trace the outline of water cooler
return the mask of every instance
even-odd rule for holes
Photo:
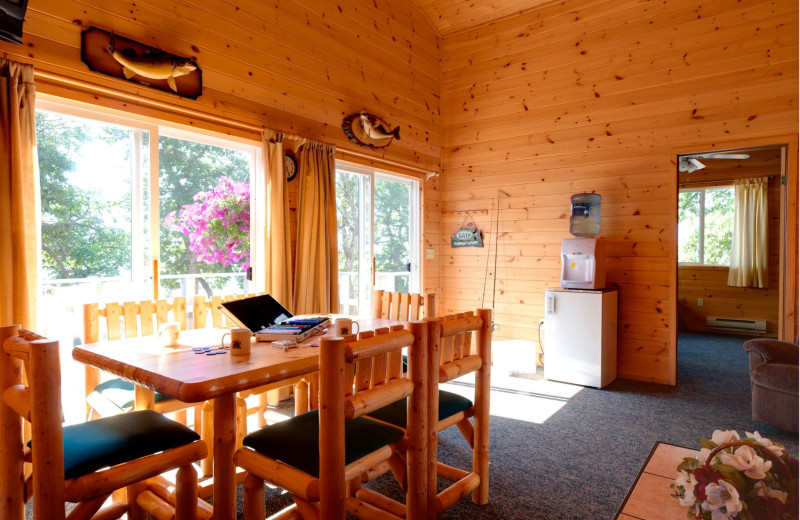
[[[544,378],[586,386],[601,388],[616,379],[617,351],[617,290],[605,288],[605,248],[603,240],[596,237],[600,230],[600,196],[595,194],[577,194],[572,197],[570,232],[577,237],[562,241],[561,260],[561,289],[548,289],[545,295]]]

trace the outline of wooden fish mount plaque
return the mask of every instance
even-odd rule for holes
[[[82,32],[82,41],[81,60],[93,71],[191,99],[197,99],[202,93],[202,72],[192,58],[181,57],[118,35],[95,27],[91,27]]]
[[[362,112],[352,114],[344,118],[342,125],[343,131],[349,140],[359,145],[373,149],[385,148],[395,139],[400,140],[399,127],[391,128],[391,126],[382,119],[372,114]]]

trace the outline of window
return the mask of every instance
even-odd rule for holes
[[[707,188],[692,188],[679,191],[678,263],[687,264],[714,265],[729,266],[733,229],[734,207],[734,188],[730,186]]]
[[[371,296],[373,288],[397,292],[419,292],[419,184],[417,180],[339,163],[336,174],[337,217],[339,250],[339,288],[341,313],[367,316],[371,314]]]
[[[41,287],[40,312],[50,317],[44,324],[45,334],[72,341],[81,336],[82,304],[88,302],[128,301],[153,298],[153,261],[158,259],[159,297],[187,296],[187,309],[191,310],[191,298],[196,294],[227,294],[248,291],[246,273],[250,258],[250,184],[260,148],[246,143],[177,129],[39,101],[36,117],[41,197]]]

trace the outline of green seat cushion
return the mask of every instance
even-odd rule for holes
[[[407,423],[407,399],[402,399],[368,414],[369,416],[384,422],[395,425],[401,428],[405,428]],[[439,390],[439,415],[438,420],[440,421],[458,413],[469,409],[473,403],[468,399],[455,393]]]
[[[72,479],[91,473],[103,468],[131,461],[149,455],[188,444],[200,439],[199,435],[189,428],[167,418],[153,410],[141,410],[69,426],[63,428],[65,479]],[[29,441],[28,446],[35,449]]]
[[[120,408],[124,410],[130,409],[134,407],[135,397],[134,383],[128,381],[120,378],[116,378],[102,383],[95,387],[95,391],[100,394]],[[155,392],[155,402],[161,402],[173,399],[161,393]]]
[[[315,477],[319,477],[319,415],[317,410],[313,410],[282,422],[267,426],[245,437],[242,444],[270,458],[278,460]],[[357,418],[345,422],[345,465],[350,464],[373,452],[402,438],[404,434],[400,429],[364,418]]]

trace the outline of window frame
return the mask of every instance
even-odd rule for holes
[[[678,261],[678,266],[701,267],[720,267],[729,268],[731,264],[710,264],[705,262],[705,222],[706,194],[707,190],[735,188],[733,183],[720,183],[709,186],[691,186],[679,189],[679,199],[681,193],[692,192],[700,193],[699,230],[698,257],[700,262],[684,262]],[[680,225],[680,217],[677,224]],[[678,237],[678,245],[680,243]],[[679,249],[678,255],[681,253]]]
[[[211,146],[222,147],[247,153],[250,157],[252,166],[250,178],[251,208],[251,216],[256,218],[257,212],[253,211],[255,204],[257,178],[262,177],[263,165],[262,158],[263,152],[259,141],[244,138],[133,114],[46,95],[36,98],[35,109],[126,127],[134,131],[149,131],[149,203],[148,210],[150,214],[150,262],[157,261],[161,264],[160,233],[161,224],[160,215],[159,180],[159,140],[161,136],[191,141]],[[251,266],[257,261],[255,252],[260,250],[260,238],[266,225],[261,219],[255,218],[251,225]],[[131,294],[132,298],[139,299],[156,298],[152,284],[145,283],[140,285],[134,284],[136,294]],[[143,281],[148,279],[152,280],[152,275],[142,271],[133,261],[131,277],[134,281],[137,276]],[[145,173],[141,171],[141,161],[136,161],[138,183],[143,181]],[[141,215],[134,214],[131,219],[142,228],[143,220]],[[132,207],[141,212],[145,204],[137,204],[132,199]],[[139,250],[132,252],[132,259],[145,251],[143,243]],[[132,198],[141,191],[132,188]],[[256,290],[261,290],[256,280],[251,280],[251,284],[255,282]],[[132,250],[136,240],[132,229]],[[40,270],[38,279],[44,279]]]

